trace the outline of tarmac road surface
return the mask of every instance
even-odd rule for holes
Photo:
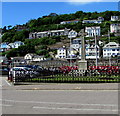
[[[2,114],[118,114],[118,84],[112,84],[114,83],[108,84],[68,84],[66,87],[66,84],[49,84],[31,85],[14,86],[10,83],[6,81],[6,78],[2,78],[2,99],[0,99],[1,102],[2,100],[2,104],[0,104],[2,107]],[[62,88],[62,89],[59,88],[63,87]],[[69,89],[66,88],[71,88]]]

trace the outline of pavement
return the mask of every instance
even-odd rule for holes
[[[68,84],[64,83],[26,83],[26,86],[25,84],[21,85],[23,84],[19,85],[13,85],[13,83],[9,81],[8,81],[6,76],[4,76],[3,78],[2,76],[2,81],[1,85],[5,87],[1,89],[5,89],[3,90],[7,89],[9,86],[9,89],[16,90],[119,90],[119,88],[120,88],[118,83],[66,83]]]
[[[63,84],[49,83],[50,84],[46,83],[35,84],[33,85],[34,84],[30,85],[15,85],[15,86],[8,82],[8,86],[4,86],[3,90],[4,89],[7,89],[9,85],[9,89],[18,90],[119,90],[119,88],[118,83],[103,83],[91,84],[93,83],[89,84],[87,83],[83,84],[79,83],[81,84],[68,84],[70,83],[65,84],[61,83]]]

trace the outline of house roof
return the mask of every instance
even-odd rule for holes
[[[85,29],[96,29],[94,28],[100,29],[100,26],[92,26],[90,27],[85,27]]]
[[[32,57],[35,58],[44,58],[44,55],[38,56],[40,55],[36,55]]]
[[[118,43],[114,42],[110,42],[103,47],[104,48],[109,48],[110,47],[111,48],[120,47]]]
[[[12,57],[13,60],[23,60],[25,58],[23,57]]]

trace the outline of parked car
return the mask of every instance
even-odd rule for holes
[[[9,78],[12,78],[14,75],[14,70],[15,72],[16,77],[21,77],[21,78],[25,77],[29,77],[34,78],[38,76],[39,74],[40,73],[36,71],[31,69],[32,68],[27,67],[23,66],[25,67],[22,66],[18,66],[20,67],[14,67],[10,69],[9,74]]]
[[[9,68],[5,66],[1,66],[0,69],[0,75],[8,75],[9,71]]]

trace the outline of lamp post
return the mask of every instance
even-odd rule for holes
[[[95,65],[96,63],[96,67],[97,69],[98,63],[97,55],[98,57],[97,52],[97,40],[96,31],[96,27],[91,27],[91,30],[92,28],[94,33],[95,39],[95,51],[96,61]]]
[[[71,63],[72,56],[71,52],[72,48],[71,50],[71,45],[72,41],[71,43],[72,38],[75,38],[77,36],[77,32],[73,30],[71,30],[68,34],[68,38],[70,38],[70,66],[72,66],[72,61]]]
[[[109,45],[109,66],[111,66],[111,57],[110,52],[111,54],[110,49],[110,44]],[[110,43],[110,31],[108,29],[108,33],[109,43]]]
[[[95,31],[94,29],[95,33],[94,31],[95,35],[95,49],[96,61],[96,69],[98,65],[97,52],[97,46],[96,33],[96,27],[94,27]]]

